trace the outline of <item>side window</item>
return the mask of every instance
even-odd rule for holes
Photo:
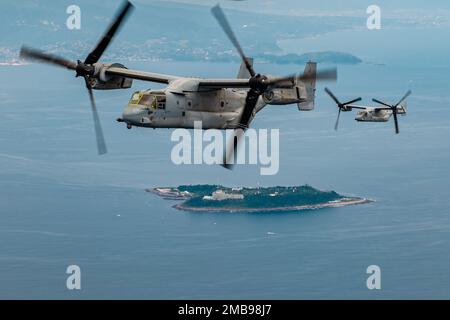
[[[167,109],[166,108],[166,97],[164,96],[158,96],[157,99],[157,108],[163,110]]]

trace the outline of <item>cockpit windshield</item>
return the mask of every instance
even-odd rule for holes
[[[148,108],[157,109],[163,109],[163,111],[166,107],[166,98],[165,94],[144,93],[144,94],[138,92],[133,95],[131,99],[130,104],[134,104],[144,106]]]
[[[135,92],[132,97],[130,101],[130,104],[138,104],[141,97],[141,96],[139,92]]]

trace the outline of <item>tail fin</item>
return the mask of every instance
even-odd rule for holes
[[[250,73],[249,72],[246,67],[245,63],[243,61],[242,64],[241,64],[237,78],[240,79],[250,79],[251,77]],[[254,59],[252,58],[246,57],[247,61],[249,62],[252,67],[253,65]]]
[[[314,109],[315,98],[316,84],[317,67],[317,63],[313,62],[308,62],[305,68],[304,75],[306,75],[310,76],[310,80],[308,80],[302,81],[303,85],[304,85],[307,97],[307,101],[300,103],[298,103],[298,107],[300,111],[310,111]]]

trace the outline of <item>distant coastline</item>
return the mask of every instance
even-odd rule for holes
[[[23,66],[28,64],[28,63],[20,61],[12,60],[14,61],[0,61],[0,66]]]
[[[288,64],[303,65],[311,61],[321,64],[354,65],[364,63],[364,61],[358,57],[349,53],[328,51],[322,52],[313,52],[302,54],[291,53],[282,55],[272,54],[261,54],[254,56],[255,63],[268,63],[282,65]],[[137,54],[130,50],[130,55],[114,54],[111,55],[114,61],[119,61],[124,63],[140,61],[141,62],[167,61],[184,62],[201,62],[201,61],[213,63],[230,63],[232,62],[239,63],[239,58],[234,54],[209,55],[207,59],[201,55],[187,54],[182,57],[177,55],[172,56],[168,53],[159,55]],[[0,66],[19,66],[29,64],[19,58],[18,54],[14,55],[14,60],[9,56],[2,56],[0,51]]]
[[[153,62],[166,61],[187,62],[240,63],[240,57],[216,22],[211,17],[211,6],[191,3],[176,3],[165,1],[148,1],[137,6],[140,15],[136,14],[126,24],[122,33],[114,39],[114,45],[110,46],[101,60],[107,62]],[[317,15],[309,16],[281,15],[270,12],[251,12],[228,8],[225,13],[232,19],[232,26],[248,57],[255,58],[256,63],[291,64],[303,64],[311,60],[320,63],[354,64],[362,61],[348,53],[330,52],[320,52],[310,53],[307,47],[286,51],[279,47],[278,41],[297,39],[301,42],[305,38],[340,31],[358,28],[361,24],[360,17],[342,16],[327,16]],[[110,19],[109,15],[100,15],[94,11],[83,11],[83,27],[75,32],[66,28],[65,19],[61,19],[60,7],[47,5],[43,0],[34,0],[38,5],[33,6],[33,15],[22,16],[29,9],[26,3],[14,2],[3,18],[5,25],[10,26],[11,31],[4,34],[0,42],[0,60],[6,61],[19,58],[19,49],[24,43],[75,61],[80,58],[80,52],[90,52],[101,31],[105,30]],[[107,1],[98,4],[98,12],[110,12],[117,6]],[[78,0],[79,7],[91,5],[87,0]],[[15,20],[15,16],[23,17]]]
[[[299,55],[300,54],[294,54],[276,55],[266,54],[257,56],[256,59],[261,61],[278,64],[304,64],[310,61],[318,63],[337,64],[345,64],[354,65],[359,64],[365,62],[356,56],[349,53],[330,51],[324,51],[322,52],[312,52]]]

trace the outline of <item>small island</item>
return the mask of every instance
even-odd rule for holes
[[[218,185],[193,185],[189,186],[184,186],[164,188],[160,187],[145,190],[167,200],[183,201],[173,206],[175,209],[192,212],[243,212],[247,213],[282,212],[290,212],[357,205],[370,203],[374,201],[364,198],[343,196],[333,191],[321,191],[307,185],[295,187],[284,187],[230,188]]]

